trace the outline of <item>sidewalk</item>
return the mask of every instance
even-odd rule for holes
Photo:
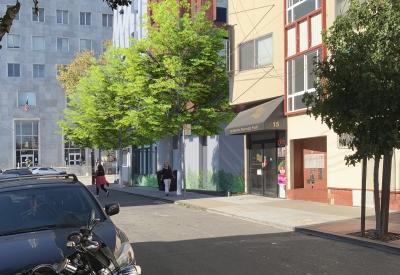
[[[178,196],[174,191],[167,197],[163,191],[159,191],[157,188],[143,187],[121,187],[117,184],[114,184],[114,175],[106,177],[110,183],[110,189],[117,191],[125,192],[172,202],[176,204],[191,207],[205,211],[266,225],[313,235],[321,236],[382,250],[400,255],[400,240],[392,241],[386,243],[347,235],[346,234],[360,231],[361,224],[360,219],[361,208],[356,207],[333,205],[313,202],[264,197],[251,195],[246,195],[227,197],[218,197],[190,192],[186,192],[186,200],[183,199],[183,195]],[[400,212],[392,212],[390,216],[389,232],[394,233],[400,233]],[[366,230],[375,228],[375,218],[374,209],[366,208]],[[81,182],[87,185],[91,185],[91,177],[78,177]]]

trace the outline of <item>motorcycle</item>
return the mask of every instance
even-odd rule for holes
[[[110,248],[101,240],[93,240],[93,228],[99,223],[100,219],[96,219],[94,210],[92,210],[86,226],[82,226],[79,231],[73,232],[69,234],[66,245],[68,249],[75,250],[72,254],[65,258],[58,264],[51,265],[47,264],[43,264],[27,271],[23,271],[15,275],[79,275],[141,275],[141,268],[137,265],[132,265],[120,268]]]

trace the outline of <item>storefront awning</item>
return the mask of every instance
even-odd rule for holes
[[[283,112],[284,108],[283,103],[283,96],[267,102],[243,111],[239,113],[225,129],[225,134],[227,135],[242,134],[266,130],[287,130],[287,119]]]

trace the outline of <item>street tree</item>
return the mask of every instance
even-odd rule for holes
[[[313,83],[317,92],[305,94],[303,100],[308,108],[307,113],[311,116],[317,117],[338,135],[349,134],[353,137],[348,143],[349,148],[353,150],[353,154],[345,157],[346,164],[353,164],[369,158],[375,158],[374,184],[376,208],[379,208],[379,186],[377,177],[380,159],[383,155],[382,192],[380,214],[376,217],[380,226],[379,231],[381,240],[388,232],[390,188],[390,179],[393,148],[399,148],[400,86],[398,62],[400,55],[398,44],[400,40],[400,2],[396,0],[370,0],[361,6],[357,0],[349,0],[350,7],[346,14],[338,17],[330,28],[322,33],[324,43],[327,50],[327,57],[322,60],[316,60],[314,72],[318,80]]]
[[[132,41],[132,46],[126,49],[126,56],[127,69],[125,73],[128,81],[128,88],[136,89],[141,99],[138,103],[141,109],[140,115],[141,121],[146,123],[152,131],[154,138],[164,138],[168,136],[178,136],[178,184],[177,193],[180,194],[182,189],[182,129],[184,124],[192,124],[192,134],[199,135],[211,135],[218,134],[221,130],[219,124],[229,122],[232,117],[229,104],[228,77],[226,73],[226,56],[222,54],[225,48],[224,40],[228,35],[224,28],[218,28],[206,17],[206,12],[210,7],[209,1],[202,7],[192,6],[186,1],[167,0],[159,3],[150,3],[148,7],[150,16],[146,17],[144,27],[147,33],[147,37]],[[136,70],[130,70],[133,65]]]
[[[135,104],[138,100],[135,93],[131,93],[127,88],[126,82],[122,74],[127,64],[121,58],[121,49],[116,49],[112,47],[105,53],[105,65],[100,65],[96,64],[91,67],[87,74],[79,79],[79,83],[75,92],[68,95],[69,102],[68,107],[64,110],[65,120],[58,122],[64,136],[82,148],[88,147],[93,148],[101,148],[106,150],[115,149],[119,149],[118,165],[120,175],[119,179],[121,184],[122,162],[122,148],[134,144],[142,145],[150,143],[152,140],[147,131],[144,133],[134,114],[137,110],[135,108]],[[126,119],[128,111],[131,116],[129,120]]]
[[[62,86],[65,90],[67,95],[75,92],[80,79],[86,76],[90,73],[89,71],[93,65],[98,65],[102,66],[106,64],[106,58],[103,52],[96,60],[95,56],[95,52],[93,51],[84,50],[84,51],[75,54],[75,58],[70,64],[66,66],[58,64],[57,63],[56,68],[59,74],[55,78],[60,82]],[[103,43],[105,48],[107,49],[112,46],[112,40],[104,40]]]

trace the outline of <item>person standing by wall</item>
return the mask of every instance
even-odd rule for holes
[[[161,172],[161,181],[163,181],[165,185],[165,193],[167,197],[169,195],[169,191],[171,182],[171,178],[173,177],[172,170],[167,161],[166,163],[165,161],[164,166],[164,167]]]
[[[102,165],[100,164],[99,163],[98,168],[95,173],[96,185],[96,197],[99,197],[99,191],[100,187],[103,191],[107,192],[106,193],[107,198],[109,195],[109,191],[106,190],[104,186],[106,183],[108,187],[110,185],[106,179],[104,169]]]

